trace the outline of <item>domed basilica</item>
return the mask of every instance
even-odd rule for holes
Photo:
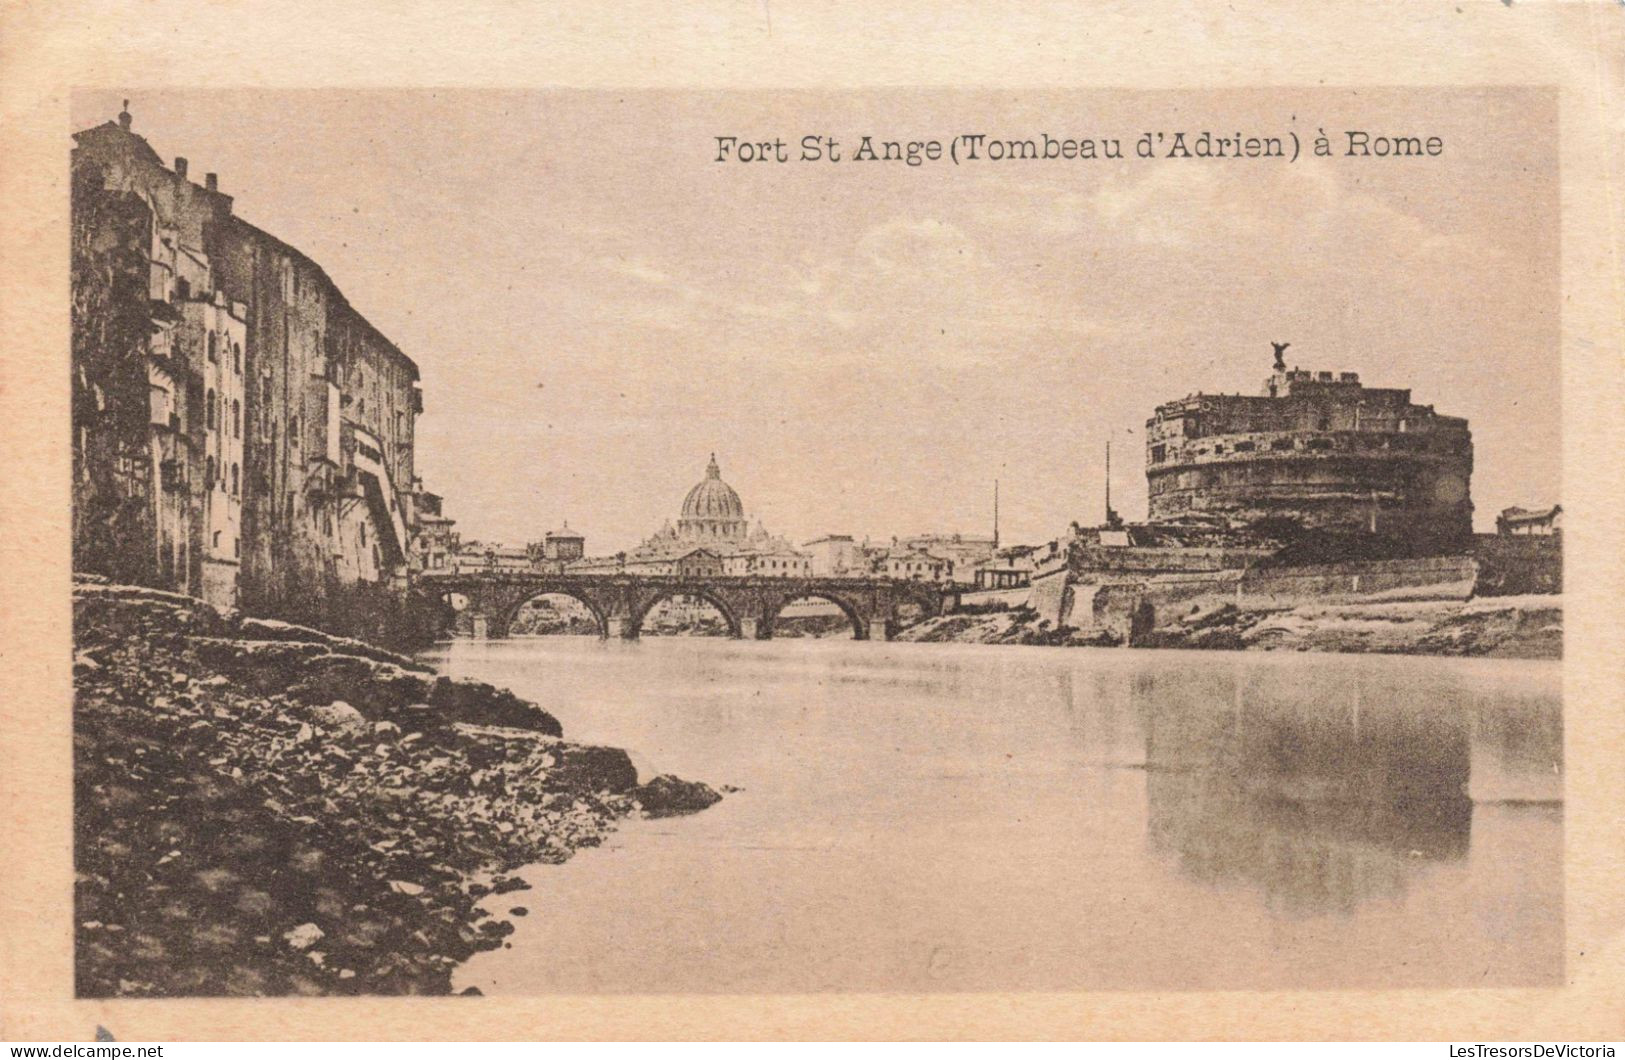
[[[722,479],[720,469],[713,452],[702,480],[687,492],[674,527],[669,519],[659,530],[625,555],[585,560],[571,569],[599,571],[609,569],[648,574],[801,576],[811,573],[811,557],[795,549],[785,538],[769,534],[759,521],[752,529],[738,493]]]
[[[675,531],[676,539],[690,541],[740,540],[748,536],[748,526],[742,503],[736,491],[721,479],[719,466],[713,453],[706,469],[706,478],[692,488],[684,500]]]

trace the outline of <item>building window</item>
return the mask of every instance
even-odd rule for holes
[[[216,418],[215,414],[216,394],[213,389],[208,389],[206,396],[206,429],[213,430],[216,426]]]
[[[215,482],[217,467],[215,457],[211,455],[206,459],[205,489],[212,489]]]
[[[292,415],[289,420],[288,441],[290,447],[298,447],[299,443],[299,419],[297,415]]]
[[[232,403],[232,429],[234,438],[241,438],[241,408],[240,401],[234,399]]]
[[[236,497],[239,493],[240,480],[239,469],[239,464],[233,463],[231,470],[231,495]]]
[[[219,548],[221,540],[221,531],[215,530],[212,535],[212,547]]]
[[[242,372],[242,366],[241,347],[240,343],[232,342],[234,372],[240,375]]]
[[[207,355],[210,362],[218,362],[217,339],[216,332],[210,331],[207,336]]]
[[[240,538],[234,536],[233,543],[233,553],[234,557],[240,557]]]

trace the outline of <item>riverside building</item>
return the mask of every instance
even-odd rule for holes
[[[417,366],[353,307],[319,265],[297,249],[238,217],[213,172],[196,184],[183,157],[167,165],[132,125],[127,109],[113,120],[75,134],[71,160],[72,291],[75,569],[191,594],[217,604],[359,634],[386,634],[421,550],[414,548],[422,490],[414,471],[414,425],[423,408]]]

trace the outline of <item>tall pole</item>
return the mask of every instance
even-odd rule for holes
[[[1110,487],[1111,463],[1110,458],[1111,450],[1109,438],[1106,443],[1105,460],[1105,521],[1108,526],[1112,524],[1112,512],[1110,496]]]
[[[994,487],[994,524],[993,541],[995,552],[999,547],[999,481],[995,478]]]

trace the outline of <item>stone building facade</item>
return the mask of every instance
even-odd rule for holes
[[[1467,421],[1412,402],[1409,389],[1367,388],[1356,374],[1287,370],[1278,355],[1275,371],[1259,396],[1200,394],[1158,406],[1146,425],[1146,466],[1151,521],[1209,518],[1239,527],[1283,519],[1313,529],[1372,533],[1447,547],[1471,540],[1473,507],[1469,493],[1474,451]]]
[[[954,532],[925,534],[899,539],[895,546],[925,553],[943,562],[942,579],[960,584],[974,584],[977,568],[993,558],[997,546],[996,537]]]
[[[870,565],[868,553],[857,544],[851,534],[827,534],[804,543],[803,550],[808,555],[810,571],[813,575],[823,577],[854,576],[866,576],[869,572]]]
[[[301,252],[238,217],[211,173],[201,186],[190,179],[185,158],[166,166],[125,114],[75,135],[72,160],[75,561],[77,568],[202,596],[215,603],[358,634],[387,635],[409,575],[421,488],[414,471],[414,421],[423,408],[416,365],[353,308],[321,267]]]
[[[585,538],[583,534],[570,528],[566,520],[561,529],[547,532],[542,543],[542,554],[547,561],[562,564],[572,563],[583,558],[585,553]]]
[[[446,572],[452,568],[454,557],[461,547],[460,534],[454,530],[455,520],[443,514],[443,497],[423,490],[416,495],[417,534],[413,537],[414,551],[411,567],[414,574]]]

